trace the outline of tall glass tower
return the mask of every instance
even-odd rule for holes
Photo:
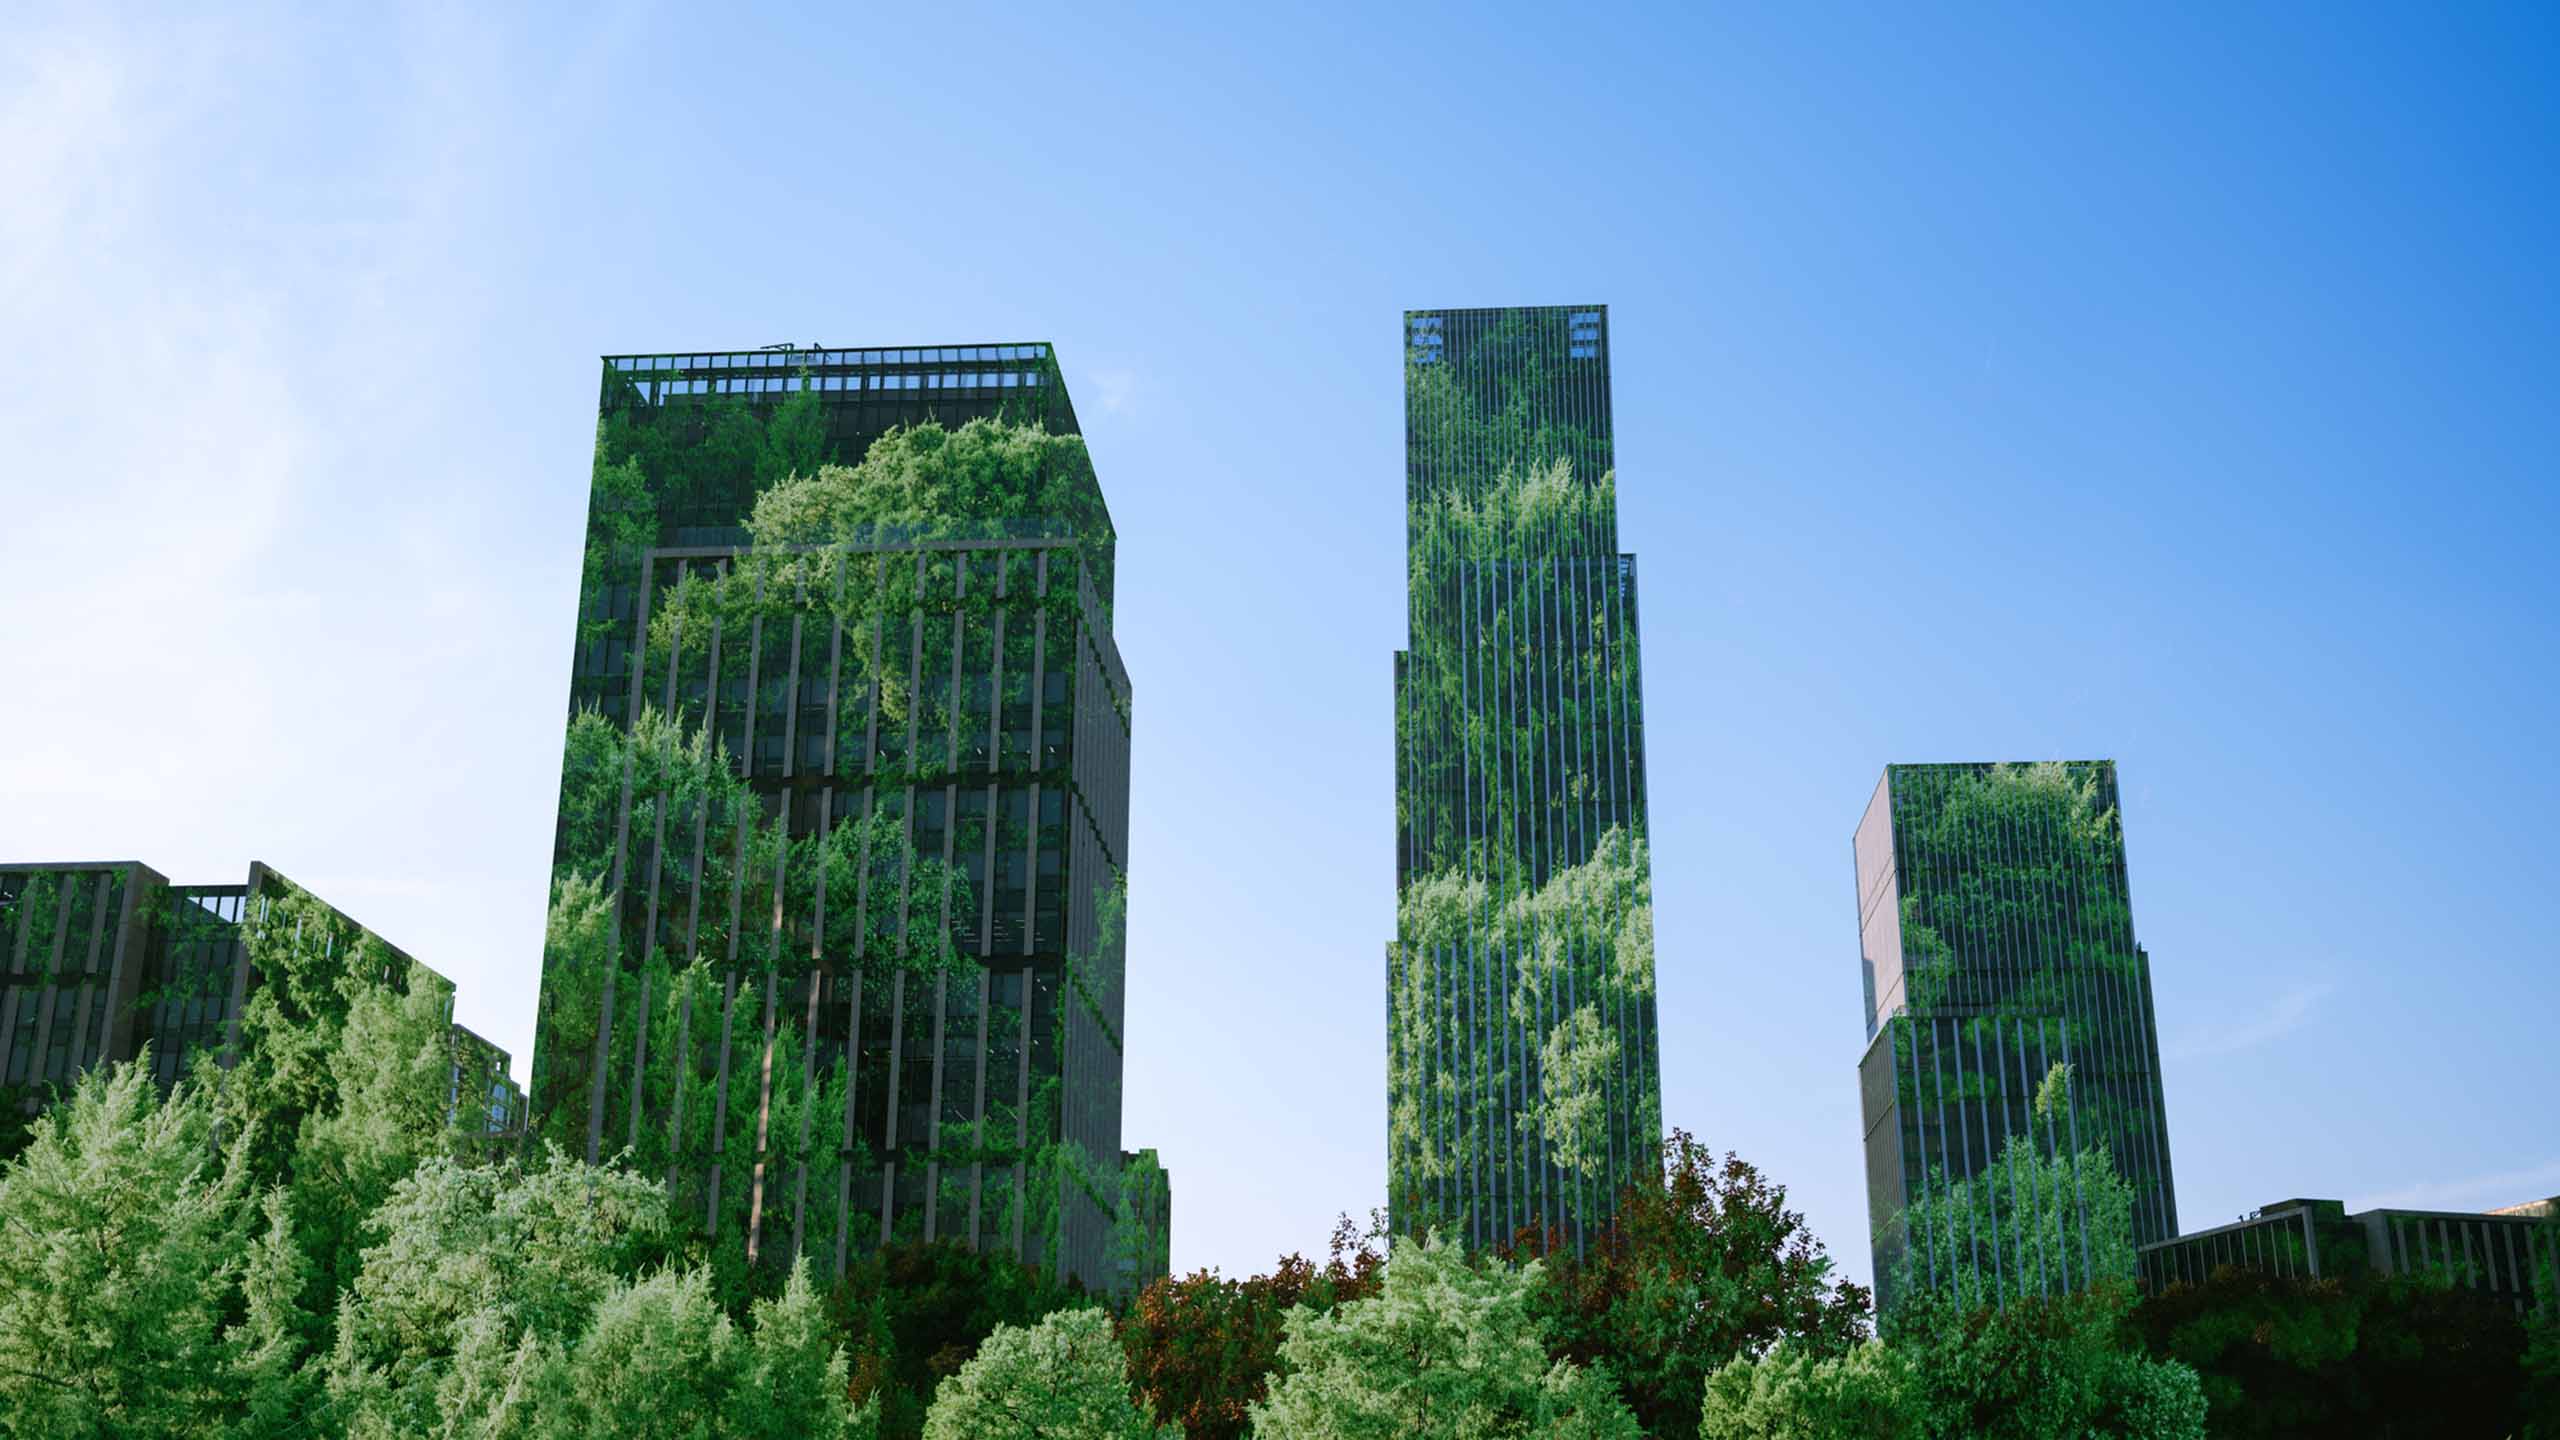
[[[2115,765],[2099,762],[1889,765],[1854,836],[1867,1049],[1860,1068],[1873,1255],[1880,1294],[1890,1298],[1906,1266],[1913,1281],[1944,1286],[1958,1270],[1985,1297],[2086,1283],[2091,1219],[2083,1191],[2057,1213],[1997,1182],[1996,1159],[2015,1136],[2053,1160],[2102,1145],[2131,1190],[2131,1226],[2136,1246],[2175,1237],[2177,1224],[2148,956],[2134,937]],[[1909,1234],[1905,1211],[1989,1170],[1979,1215],[1947,1233]],[[2068,1067],[2067,1105],[2040,1108],[2036,1098],[2057,1066]],[[2015,1267],[2022,1241],[2040,1263]]]
[[[1131,690],[1112,635],[1114,531],[1050,346],[1021,344],[626,355],[605,358],[531,1101],[536,1129],[568,1150],[663,1174],[681,1212],[751,1261],[803,1254],[840,1275],[852,1253],[893,1240],[944,1240],[1013,1254],[1104,1291],[1161,1274],[1167,1189],[1151,1152],[1123,1155],[1121,1128],[1123,957],[1119,919],[1127,847]]]
[[[1407,312],[1405,317],[1409,646],[1396,656],[1399,921],[1387,955],[1391,1214],[1398,1228],[1440,1224],[1485,1247],[1531,1229],[1576,1247],[1612,1213],[1620,1187],[1658,1159],[1661,1119],[1635,570],[1616,538],[1607,312],[1600,306]]]

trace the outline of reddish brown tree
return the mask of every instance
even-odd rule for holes
[[[1279,1259],[1272,1272],[1242,1280],[1227,1279],[1210,1270],[1157,1280],[1141,1293],[1120,1328],[1131,1381],[1149,1399],[1159,1423],[1178,1423],[1189,1440],[1234,1440],[1247,1432],[1247,1405],[1263,1397],[1266,1380],[1278,1365],[1284,1315],[1301,1302],[1321,1311],[1377,1292],[1384,1256],[1374,1245],[1374,1232],[1363,1233],[1346,1216],[1338,1221],[1322,1267],[1295,1253]]]
[[[1622,1192],[1616,1218],[1577,1258],[1555,1237],[1524,1231],[1512,1249],[1517,1260],[1544,1255],[1549,1277],[1538,1298],[1561,1358],[1606,1367],[1650,1435],[1697,1434],[1705,1379],[1738,1353],[1757,1353],[1782,1338],[1827,1354],[1864,1339],[1871,1298],[1865,1288],[1835,1277],[1831,1261],[1798,1212],[1785,1208],[1785,1190],[1729,1151],[1720,1163],[1686,1131],[1674,1130],[1664,1144],[1659,1176],[1648,1175]]]

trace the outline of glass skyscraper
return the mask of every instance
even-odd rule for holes
[[[1404,321],[1410,646],[1395,657],[1399,919],[1387,956],[1391,1215],[1399,1229],[1436,1223],[1486,1247],[1532,1230],[1576,1247],[1612,1213],[1620,1187],[1658,1160],[1661,1120],[1635,568],[1616,538],[1607,310],[1596,306],[1407,312]]]
[[[1997,1297],[2030,1283],[2024,1274],[1993,1273],[2022,1237],[2055,1241],[2034,1285],[2073,1287],[2085,1274],[2089,1214],[2078,1197],[2063,1215],[2027,1214],[1996,1182],[1980,1190],[1987,1207],[1964,1235],[1907,1234],[1906,1210],[1988,1170],[2013,1136],[2024,1137],[2043,1158],[2071,1156],[2100,1143],[2130,1188],[2133,1241],[2140,1246],[2175,1236],[2177,1224],[2148,956],[2134,938],[2115,766],[2102,761],[1888,766],[1853,837],[1868,1048],[1860,1066],[1874,1271],[1888,1299],[1906,1262],[1913,1280],[1937,1285],[1959,1268],[1978,1280],[1978,1294]],[[2036,1095],[2057,1066],[2068,1066],[2067,1104],[2039,1113]]]
[[[1107,1290],[1160,1274],[1166,1186],[1121,1147],[1122,872],[1127,850],[1131,688],[1112,637],[1114,532],[1051,347],[1021,344],[619,355],[605,359],[531,1107],[537,1130],[573,1150],[664,1174],[681,1212],[752,1261],[802,1254],[839,1275],[854,1252],[895,1239],[945,1240],[1004,1251]]]

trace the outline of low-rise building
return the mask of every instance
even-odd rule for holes
[[[2482,1213],[2381,1208],[2350,1214],[2340,1201],[2293,1197],[2266,1205],[2241,1220],[2141,1247],[2138,1266],[2144,1287],[2156,1293],[2175,1283],[2200,1284],[2226,1265],[2280,1276],[2377,1277],[2435,1273],[2526,1308],[2560,1295],[2560,1233],[2548,1219],[2549,1202]]]
[[[0,863],[0,1079],[18,1105],[29,1108],[88,1068],[150,1054],[154,1077],[165,1087],[186,1073],[201,1054],[227,1067],[237,1051],[242,1010],[261,980],[248,937],[253,925],[272,914],[291,917],[292,932],[274,937],[377,966],[381,983],[406,988],[414,959],[262,862],[253,862],[243,883],[177,884],[141,862]],[[484,1110],[491,1136],[522,1131],[524,1097],[511,1077],[507,1052],[456,1024],[451,1095],[458,1116]],[[453,986],[442,974],[420,964],[417,969],[444,992],[446,1021],[451,1022]]]

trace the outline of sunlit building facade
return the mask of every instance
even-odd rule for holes
[[[555,896],[594,886],[613,922],[587,944],[553,918],[531,1101],[536,1129],[574,1150],[663,1172],[682,1212],[754,1259],[807,1254],[824,1274],[884,1242],[934,1239],[1003,1251],[1106,1290],[1128,1279],[1118,1261],[1124,960],[1119,921],[1128,829],[1131,687],[1111,630],[1115,538],[1056,359],[1045,343],[607,356],[605,361],[555,866]],[[781,545],[755,530],[758,503],[780,484],[859,466],[885,436],[904,435],[913,467],[933,468],[931,446],[996,445],[1019,492],[998,512],[937,511],[964,498],[921,488],[898,521]]]

